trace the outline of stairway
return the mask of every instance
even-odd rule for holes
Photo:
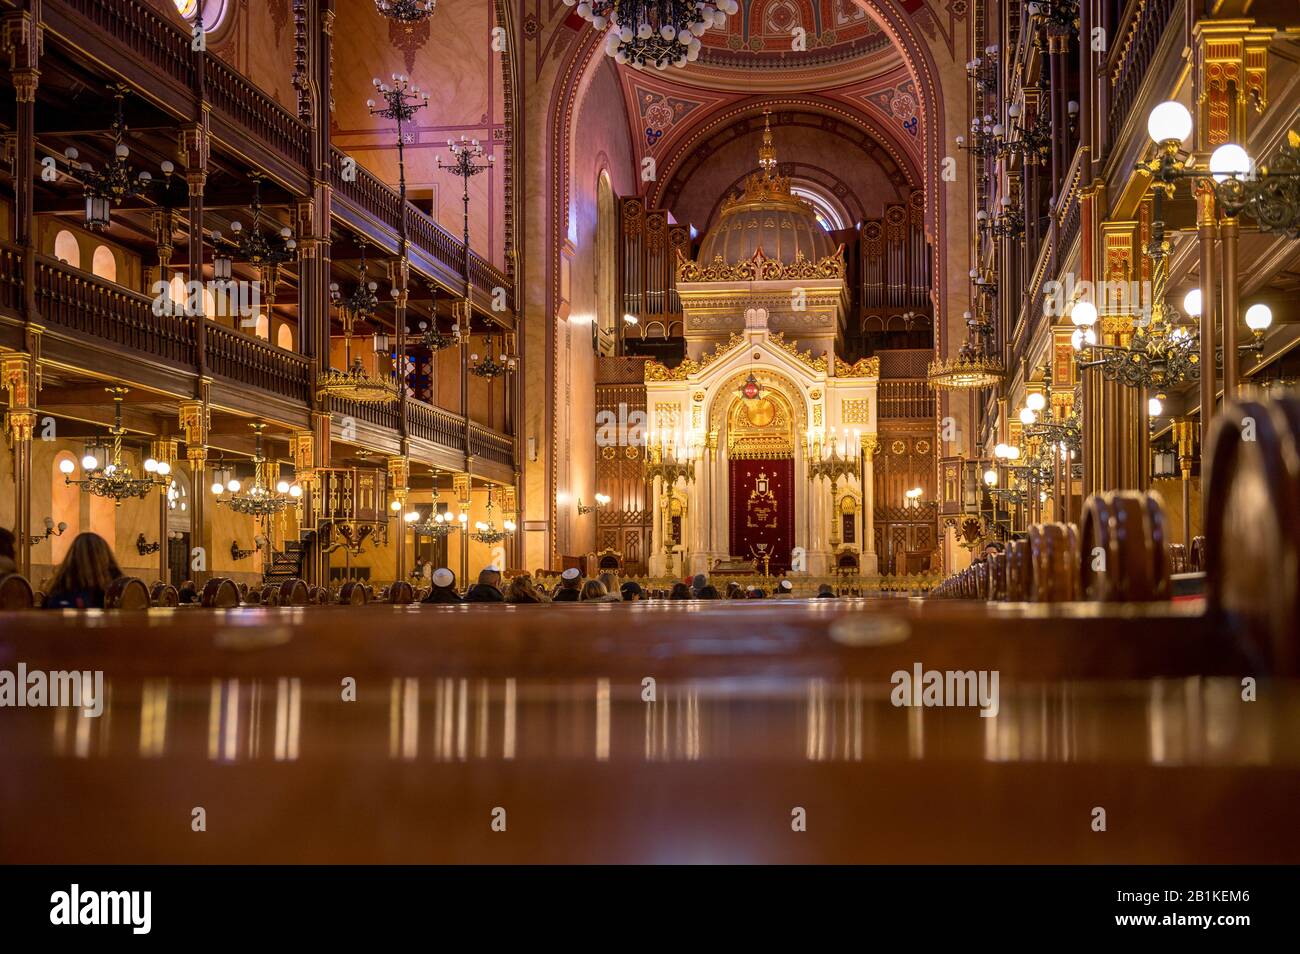
[[[283,550],[272,550],[269,566],[264,570],[263,583],[280,583],[287,580],[303,578],[304,564],[311,545],[314,541],[315,531],[304,530],[298,539],[286,540]]]

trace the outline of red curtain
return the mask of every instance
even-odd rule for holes
[[[760,551],[760,545],[765,544],[771,556],[770,568],[775,572],[789,570],[794,542],[794,461],[787,459],[746,459],[730,461],[730,551],[732,556],[750,558]]]

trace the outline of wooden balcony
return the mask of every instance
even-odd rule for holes
[[[206,369],[223,396],[221,404],[304,423],[313,397],[312,364],[308,358],[216,322],[181,314],[155,314],[154,299],[39,254],[35,263],[35,296],[39,323],[45,327],[44,358],[67,366],[109,371],[124,381],[179,396],[192,394],[198,371],[197,321],[203,321]],[[406,401],[407,433],[441,468],[462,467],[467,453],[484,463],[474,471],[501,481],[514,477],[514,438],[466,421],[462,415],[415,400]],[[23,249],[0,242],[0,346],[22,349]],[[398,404],[376,405],[333,399],[329,406],[341,426],[349,417],[379,449],[394,453],[400,445],[401,411]]]
[[[201,86],[189,35],[141,0],[44,0],[41,20],[47,31],[47,57],[57,55],[55,47],[76,58],[93,62],[181,123],[194,121],[202,94],[209,117],[214,143],[272,175],[294,192],[306,197],[311,183],[311,130],[304,122],[216,56],[205,56]],[[330,180],[335,192],[334,212],[339,219],[395,251],[400,224],[405,216],[413,268],[455,289],[464,280],[464,244],[409,202],[403,209],[398,192],[357,165],[355,176],[343,177],[344,152],[334,148],[330,157]],[[512,324],[514,286],[508,275],[474,252],[468,261],[475,308],[493,314],[493,289],[505,288],[507,314],[496,313],[505,324]]]

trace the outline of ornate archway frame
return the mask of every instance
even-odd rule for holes
[[[570,176],[579,104],[585,96],[601,53],[602,33],[587,25],[565,56],[549,95],[549,141],[545,156],[547,180],[550,184],[549,221],[547,228],[545,314],[548,346],[544,359],[548,399],[547,419],[550,423],[547,501],[552,561],[556,558],[558,459],[558,433],[554,425],[557,395],[553,385],[557,361],[554,325],[560,300],[561,258],[568,239],[570,204]],[[922,149],[921,178],[925,196],[925,220],[934,258],[932,273],[937,277],[948,275],[946,244],[938,240],[938,223],[946,221],[947,199],[940,175],[945,157],[941,144],[946,138],[946,112],[939,69],[930,43],[921,34],[903,6],[904,0],[853,0],[880,25],[902,57],[916,88]],[[949,289],[941,279],[934,285],[934,314],[947,315],[949,306]],[[946,322],[936,321],[935,351],[946,355],[948,338]]]
[[[684,486],[691,504],[690,513],[708,515],[708,521],[694,520],[688,534],[694,572],[706,572],[716,560],[728,557],[730,530],[727,497],[729,456],[726,422],[739,388],[752,372],[761,385],[777,389],[795,415],[794,491],[795,501],[795,545],[807,551],[810,571],[815,575],[828,573],[832,556],[826,541],[832,517],[830,495],[809,481],[806,437],[811,429],[822,434],[834,428],[857,429],[865,436],[876,433],[878,376],[830,375],[825,359],[815,357],[769,335],[765,328],[738,334],[701,360],[670,372],[654,371],[646,383],[649,426],[652,431],[680,428],[696,445],[702,441],[708,449],[696,463],[696,480]],[[856,479],[842,485],[861,493]]]

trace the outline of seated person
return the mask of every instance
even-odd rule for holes
[[[726,599],[745,599],[745,592],[740,583],[733,580],[728,583],[727,588]]]
[[[689,600],[693,598],[692,592],[689,586],[685,583],[680,581],[674,584],[668,598],[671,600]]]
[[[485,568],[480,572],[477,583],[470,587],[465,596],[464,603],[494,603],[505,602],[505,598],[500,588],[502,574],[496,567],[490,566]]]
[[[832,599],[837,598],[835,593],[829,584],[820,584],[816,598],[828,598]]]
[[[760,587],[751,587],[747,594],[747,599],[765,599],[767,596],[766,591]]]
[[[703,588],[707,585],[707,578],[705,574],[699,573],[694,576],[691,585],[692,590],[696,598],[700,598],[699,594]]]
[[[511,579],[506,596],[506,602],[516,604],[537,604],[551,602],[550,597],[536,588],[530,574],[524,573]]]
[[[597,602],[604,603],[621,601],[621,595],[616,593],[611,594],[601,580],[594,579],[589,581],[582,587],[581,596],[581,602]]]
[[[114,581],[123,575],[111,549],[106,541],[96,533],[80,533],[73,541],[66,556],[50,583],[44,606],[48,608],[103,608],[107,590]]]
[[[791,581],[787,579],[781,579],[777,585],[775,593],[773,595],[773,599],[793,599],[793,585]]]
[[[697,599],[704,600],[716,600],[720,599],[719,593],[715,586],[705,583],[697,592]]]
[[[565,570],[561,575],[561,581],[553,597],[553,602],[576,602],[580,600],[582,584],[581,572],[574,566]]]
[[[421,602],[428,604],[459,604],[463,602],[455,587],[455,575],[449,568],[439,568],[432,573],[431,579],[432,585],[429,592]]]
[[[621,590],[621,594],[623,601],[628,602],[640,601],[644,598],[642,589],[639,583],[635,581],[628,581],[622,584]]]
[[[600,574],[598,578],[605,587],[608,595],[622,601],[621,590],[615,573],[607,571]]]
[[[16,539],[13,533],[7,529],[0,528],[0,577],[17,572],[16,555]]]

